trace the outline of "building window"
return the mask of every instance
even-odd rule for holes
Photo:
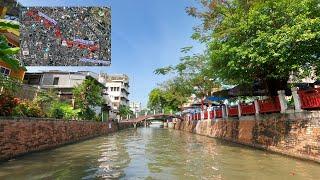
[[[53,85],[58,85],[59,83],[59,77],[55,77],[53,83]]]
[[[10,69],[3,67],[0,66],[0,73],[5,76],[9,76],[11,71]]]
[[[121,88],[117,87],[117,91],[121,90],[119,89]]]
[[[115,97],[115,100],[119,100],[119,97]]]

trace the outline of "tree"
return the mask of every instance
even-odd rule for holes
[[[217,78],[213,72],[209,67],[210,57],[206,51],[202,54],[195,54],[189,55],[193,47],[185,47],[180,51],[186,55],[180,59],[180,63],[174,66],[170,66],[156,69],[155,74],[165,75],[173,72],[176,76],[172,80],[165,83],[166,89],[167,91],[171,91],[170,95],[174,97],[175,101],[172,101],[179,104],[180,106],[174,105],[174,109],[178,109],[176,107],[182,106],[182,104],[186,102],[191,95],[194,94],[202,100],[206,97],[211,95],[213,88],[220,88],[220,83]]]
[[[129,115],[133,115],[133,111],[131,111],[129,106],[124,105],[120,105],[119,110],[119,115],[123,118],[125,118]]]
[[[165,105],[165,100],[163,96],[164,93],[163,92],[160,88],[154,88],[149,94],[148,107],[153,110],[158,110],[163,109],[164,103]]]
[[[97,106],[101,106],[103,102],[102,89],[95,80],[90,78],[91,79],[86,79],[83,83],[76,87],[73,91],[73,95],[75,100],[75,105],[77,109],[78,107],[80,111],[78,114],[81,119],[91,120],[95,117],[95,113],[93,109],[93,108]]]
[[[49,117],[55,118],[58,119],[63,119],[67,120],[74,119],[77,115],[78,112],[79,114],[79,110],[75,110],[70,104],[66,102],[54,101],[51,105],[48,111],[49,113],[48,112]]]
[[[260,81],[268,91],[270,95],[276,95],[277,90],[286,89],[288,80],[293,71],[296,76],[303,76],[310,74],[311,70],[316,69],[319,75],[319,60],[320,54],[319,50],[320,28],[320,8],[318,0],[216,0],[210,1],[200,0],[203,9],[189,8],[188,13],[202,20],[202,25],[195,28],[195,32],[193,38],[205,43],[208,47],[208,49],[211,59],[209,63],[211,69],[220,79],[228,84],[251,84],[255,81]]]
[[[57,92],[51,89],[47,90],[49,91],[42,91],[37,92],[37,96],[35,97],[33,101],[45,112],[47,112],[51,106],[55,103],[59,101],[59,96],[58,98]]]
[[[158,86],[160,87],[155,88],[150,92],[149,96],[148,107],[153,110],[155,110],[159,112],[163,110],[167,113],[179,111],[182,105],[187,102],[189,95],[190,97],[194,89],[189,85],[189,81],[186,81],[184,78],[180,77],[176,77],[163,83]]]

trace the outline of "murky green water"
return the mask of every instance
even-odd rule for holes
[[[83,142],[48,151],[27,155],[12,161],[0,164],[0,179],[103,179],[180,179],[184,180],[195,179],[226,179],[247,180],[256,179],[260,180],[267,179],[304,179],[320,179],[320,165],[314,163],[306,162],[245,147],[229,143],[223,142],[210,138],[179,131],[156,128],[142,128],[122,131],[108,136],[97,138]]]

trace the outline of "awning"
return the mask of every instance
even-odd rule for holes
[[[206,100],[211,101],[223,101],[227,99],[226,97],[225,97],[212,96],[208,97],[207,96]]]

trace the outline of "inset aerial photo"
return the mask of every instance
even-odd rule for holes
[[[110,65],[111,59],[111,9],[108,7],[22,7],[20,15],[20,25],[21,61],[26,66],[106,66]]]

